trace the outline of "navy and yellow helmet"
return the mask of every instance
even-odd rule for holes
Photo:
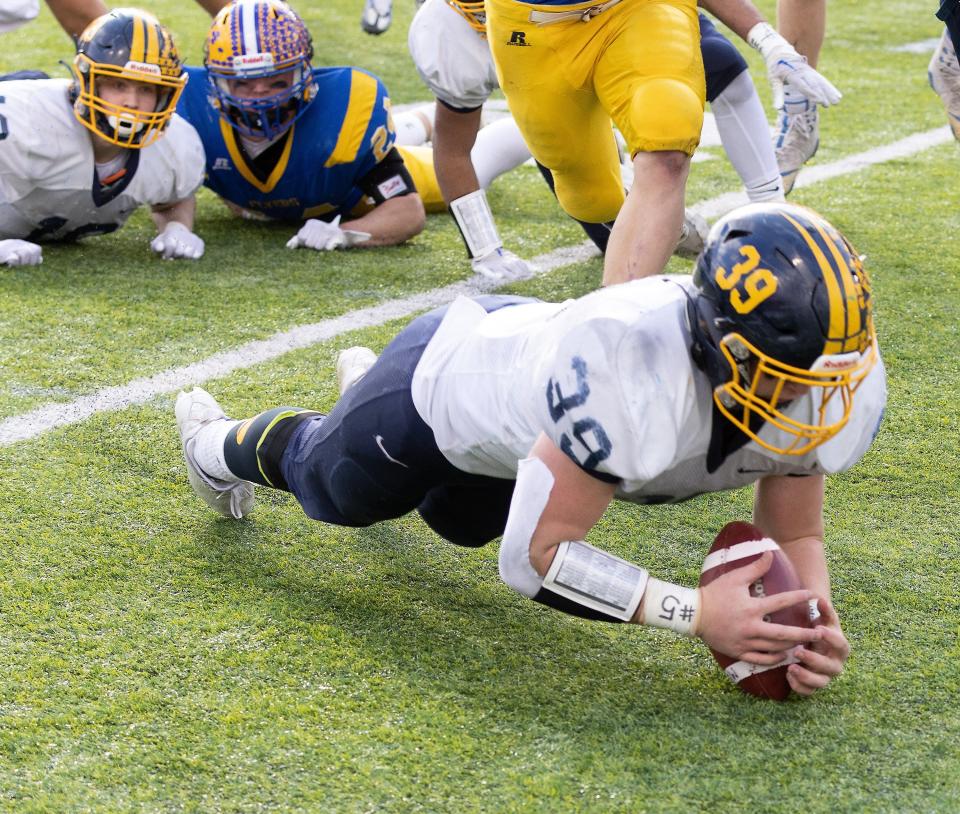
[[[861,259],[848,241],[827,221],[809,208],[779,203],[749,205],[733,211],[713,225],[693,276],[697,292],[690,304],[693,356],[712,382],[715,405],[723,415],[752,440],[778,454],[801,455],[835,436],[849,420],[855,390],[877,361],[870,282]],[[785,395],[809,390],[814,395],[815,415],[808,421],[785,413]],[[764,422],[774,425],[788,441],[779,445],[759,437]]]
[[[169,31],[151,14],[137,9],[119,8],[94,19],[78,38],[76,55],[71,66],[75,81],[71,91],[74,113],[79,121],[98,136],[122,147],[136,149],[144,147],[158,139],[171,120],[178,100],[187,80],[177,48]],[[153,111],[143,111],[106,101],[101,94],[102,85],[112,79],[121,79],[156,86],[157,101]]]
[[[212,102],[224,120],[244,135],[273,138],[285,132],[305,110],[317,93],[310,60],[313,55],[312,40],[306,25],[290,6],[280,0],[236,0],[216,14],[208,36],[204,52],[204,64],[208,73]],[[237,93],[236,82],[283,77],[290,73],[289,85],[273,93],[250,96]]]

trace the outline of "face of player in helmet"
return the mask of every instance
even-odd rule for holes
[[[810,392],[810,386],[795,382],[791,382],[776,378],[765,373],[760,373],[756,378],[752,388],[753,392],[761,398],[769,401],[779,407],[786,406],[798,398]]]
[[[715,404],[722,414],[760,446],[780,454],[800,455],[829,440],[841,430],[849,418],[855,392],[876,361],[875,345],[863,351],[821,356],[809,369],[797,368],[779,362],[760,352],[740,335],[732,332],[721,340],[721,351],[728,361],[732,378],[714,390]],[[809,394],[812,398],[812,416],[790,412],[791,404]],[[758,433],[761,425],[769,425],[784,436],[785,441],[775,443]]]
[[[160,96],[160,89],[154,84],[136,81],[119,77],[104,77],[97,82],[96,95],[104,102],[107,109],[116,108],[115,112],[106,116],[109,124],[121,139],[128,138],[145,127],[145,123],[134,116],[126,114],[127,110],[134,113],[149,113],[156,110]]]
[[[227,79],[225,83],[231,96],[238,101],[251,103],[247,107],[252,113],[258,109],[258,103],[270,99],[270,112],[276,111],[273,124],[278,128],[286,129],[292,122],[296,114],[295,110],[284,103],[295,83],[295,71],[291,70],[283,73],[260,77]],[[247,136],[255,140],[267,138],[266,133],[251,131]],[[256,119],[250,123],[256,124]]]

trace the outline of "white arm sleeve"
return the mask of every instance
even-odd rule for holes
[[[503,536],[499,556],[499,572],[502,579],[508,586],[529,598],[536,596],[543,584],[543,579],[532,566],[529,555],[532,538],[548,500],[554,483],[554,478],[550,470],[540,458],[532,457],[519,461],[516,483],[506,526]]]

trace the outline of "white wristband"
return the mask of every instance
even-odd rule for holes
[[[643,619],[643,624],[669,629],[683,635],[696,636],[696,624],[698,620],[700,599],[698,590],[667,583],[650,577],[645,593]]]
[[[786,42],[782,36],[767,22],[759,22],[748,31],[746,39],[751,46],[765,56],[769,49],[778,44]]]
[[[544,587],[581,605],[625,621],[630,621],[635,613],[648,583],[648,572],[642,568],[582,541],[567,541],[559,545],[550,568],[543,580]]]
[[[484,257],[502,245],[484,190],[480,189],[451,201],[449,207],[466,245],[471,259]]]

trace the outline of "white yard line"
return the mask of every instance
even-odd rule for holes
[[[889,48],[888,51],[901,53],[930,54],[937,48],[941,37],[936,37]]]
[[[26,413],[0,421],[0,447],[35,438],[54,429],[78,423],[96,414],[145,403],[154,398],[275,359],[293,350],[306,348],[348,332],[379,325],[449,302],[458,295],[472,295],[494,290],[496,283],[473,279],[354,311],[316,323],[295,327],[262,340],[253,341],[192,364],[167,370],[117,386],[104,388],[68,402],[44,404]],[[950,128],[944,127],[922,133],[827,164],[804,169],[797,181],[797,187],[805,187],[892,160],[909,156],[952,140]],[[531,261],[538,276],[596,255],[594,244],[587,242],[540,255]],[[692,206],[707,218],[717,217],[748,201],[744,193],[728,193]]]

